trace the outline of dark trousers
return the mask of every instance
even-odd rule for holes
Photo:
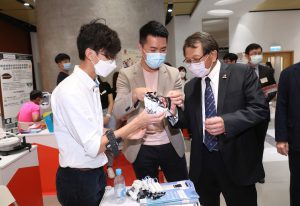
[[[257,194],[256,189],[254,184],[248,186],[238,185],[233,182],[230,177],[226,171],[220,152],[217,151],[209,152],[203,144],[203,158],[202,168],[198,184],[194,182],[198,195],[199,193],[201,205],[206,206],[220,206],[220,193],[222,193],[225,199],[227,206],[257,206]]]
[[[293,206],[300,206],[300,151],[296,151],[290,148],[289,153],[289,159],[290,177],[290,205]]]
[[[57,171],[56,178],[56,182],[57,196],[59,201],[62,206],[99,206],[101,200],[104,194],[106,183],[106,178],[102,167],[86,171],[82,171],[78,169],[66,168],[59,167]]]
[[[139,152],[137,158],[133,164],[134,170],[136,175],[138,179],[142,179],[147,176],[154,178],[158,178],[158,170],[159,166],[160,166],[168,182],[183,180],[188,179],[188,175],[186,162],[185,155],[181,158],[179,157],[171,143],[162,145],[154,146],[142,145]]]

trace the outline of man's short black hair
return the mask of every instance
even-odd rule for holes
[[[70,56],[64,53],[59,53],[57,56],[56,54],[55,61],[57,64],[64,60],[69,60],[70,62]]]
[[[77,46],[80,60],[84,60],[85,58],[85,52],[87,48],[89,48],[93,50],[98,54],[98,53],[101,49],[102,51],[106,57],[110,59],[114,59],[119,51],[121,50],[121,43],[117,33],[104,24],[98,22],[98,19],[96,19],[87,24],[81,26],[79,34],[77,38]]]
[[[142,46],[146,42],[147,36],[150,35],[156,37],[162,37],[167,39],[168,41],[168,30],[165,28],[166,27],[159,22],[155,21],[151,21],[149,22],[140,28],[139,35],[139,42]]]
[[[34,100],[38,98],[38,97],[42,98],[43,96],[42,92],[39,90],[33,90],[32,92],[31,90],[30,96],[30,100]]]
[[[238,58],[238,56],[236,54],[232,53],[226,53],[223,58],[223,60],[229,59],[231,62],[234,61],[236,62]]]
[[[255,49],[261,49],[262,52],[264,50],[262,48],[259,44],[253,43],[251,44],[250,44],[246,47],[245,52],[245,54],[249,55],[250,51],[254,50]]]

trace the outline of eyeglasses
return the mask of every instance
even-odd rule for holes
[[[200,63],[202,58],[206,56],[208,54],[205,54],[199,58],[191,59],[184,59],[183,62],[184,63],[188,66],[192,63]]]

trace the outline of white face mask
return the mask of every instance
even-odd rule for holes
[[[184,71],[181,71],[180,74],[181,78],[184,78],[186,74]]]
[[[208,57],[203,61],[201,61],[197,63],[192,63],[187,67],[191,72],[192,74],[193,72],[194,76],[201,78],[209,74],[210,68],[207,69],[205,66],[205,61],[206,61]]]
[[[261,54],[259,55],[254,55],[250,56],[250,62],[251,64],[256,65],[262,62],[263,58],[263,55]]]
[[[95,72],[96,74],[105,78],[106,77],[116,68],[116,64],[115,60],[111,61],[112,60],[105,61],[97,59],[99,60],[98,63],[94,64]]]

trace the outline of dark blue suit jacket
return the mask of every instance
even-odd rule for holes
[[[251,185],[258,181],[264,177],[264,171],[262,161],[261,149],[263,148],[263,136],[257,133],[256,126],[267,119],[269,115],[268,105],[261,89],[255,72],[248,65],[238,64],[221,64],[219,79],[218,100],[217,114],[224,119],[226,134],[218,135],[221,155],[228,174],[235,183],[241,185]],[[192,135],[190,166],[190,179],[196,184],[201,173],[202,163],[203,135],[203,131],[201,83],[201,78],[194,78],[185,85],[185,107],[184,111],[178,110],[179,120],[176,126],[181,127],[188,127]]]
[[[277,99],[275,121],[275,137],[277,142],[289,142],[289,147],[295,150],[300,151],[300,62],[287,68],[281,72],[278,89],[278,94]]]

